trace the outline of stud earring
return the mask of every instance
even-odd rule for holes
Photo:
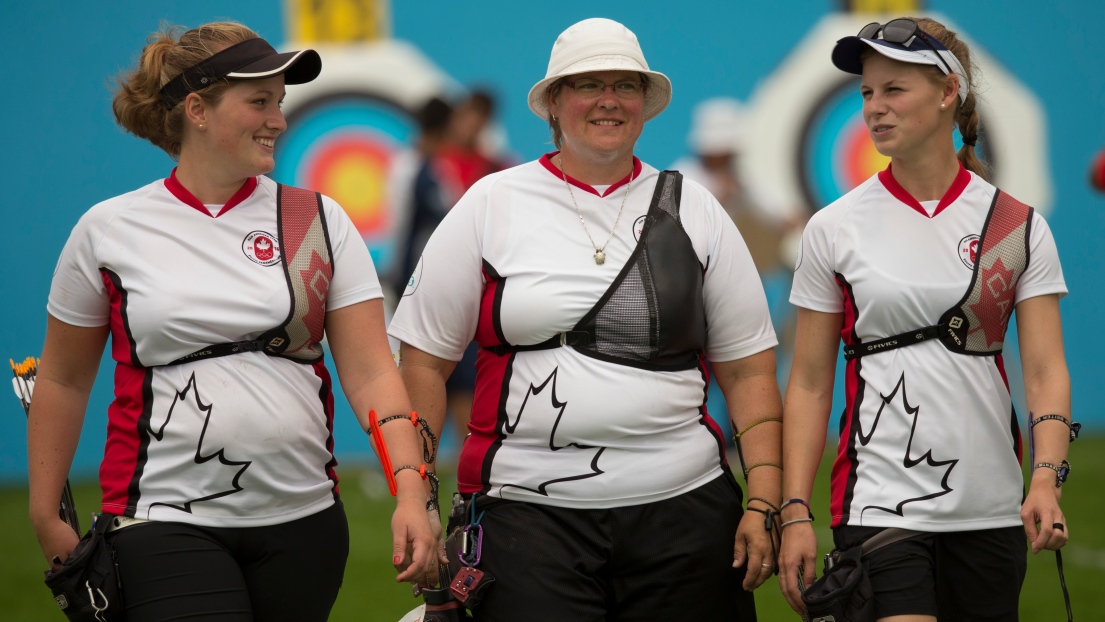
[[[203,130],[205,129],[205,124],[201,123],[199,124],[198,125],[198,129],[202,131]]]
[[[942,103],[940,106],[941,111],[942,110],[946,109],[946,104]]]

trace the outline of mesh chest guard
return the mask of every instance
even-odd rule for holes
[[[287,185],[277,184],[277,202],[278,240],[284,272],[291,296],[290,311],[283,324],[268,330],[256,339],[212,345],[173,361],[170,365],[245,352],[258,351],[303,363],[315,363],[323,358],[322,342],[328,291],[333,274],[332,254],[324,215],[321,194]]]
[[[484,346],[488,350],[497,354],[571,346],[584,355],[609,362],[655,371],[673,371],[696,368],[706,340],[706,321],[703,300],[704,270],[680,221],[680,203],[682,175],[673,171],[662,171],[659,176],[639,241],[625,265],[599,300],[572,329],[539,344]]]
[[[1033,208],[998,190],[995,195],[981,234],[970,286],[961,301],[943,313],[938,324],[877,340],[852,344],[844,347],[845,359],[849,360],[873,353],[895,349],[937,338],[950,351],[965,355],[987,356],[1001,354],[1009,319],[1014,309],[1016,284],[1028,265],[1030,230]]]

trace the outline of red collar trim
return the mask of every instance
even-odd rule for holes
[[[164,184],[167,190],[182,202],[207,216],[211,215],[203,203],[181,184],[176,176],[176,166],[169,177],[164,180]],[[257,187],[258,183],[256,177],[249,177],[214,217],[219,217],[249,197]]]
[[[617,189],[626,184],[631,180],[639,177],[643,167],[641,161],[635,156],[633,156],[633,170],[631,174],[611,185],[605,192],[601,194],[593,187],[570,176],[564,175],[561,170],[554,165],[551,161],[552,157],[560,153],[559,151],[555,151],[542,156],[539,161],[545,169],[554,175],[559,179],[566,179],[568,183],[581,189],[597,196],[604,197],[608,196]]]
[[[897,199],[927,218],[934,218],[959,197],[972,179],[970,173],[960,164],[959,171],[955,179],[938,204],[931,217],[927,213],[917,200],[908,193],[897,181],[893,176],[890,164],[885,170],[878,173],[878,178],[885,188]]]

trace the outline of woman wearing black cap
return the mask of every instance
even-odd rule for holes
[[[794,364],[785,403],[783,541],[780,565],[782,590],[795,611],[804,611],[799,573],[811,584],[817,544],[808,504],[829,418],[838,343],[844,341],[846,405],[841,421],[838,455],[833,466],[830,507],[836,548],[847,551],[881,532],[909,537],[874,551],[864,561],[874,592],[874,616],[881,620],[1015,620],[1026,564],[1026,533],[1033,552],[1063,547],[1068,537],[1059,503],[1060,487],[1068,474],[1067,445],[1078,429],[1071,421],[1070,383],[1063,352],[1058,300],[1067,293],[1054,241],[1045,221],[1034,211],[991,185],[974,149],[980,131],[968,48],[955,34],[931,19],[903,19],[866,26],[858,36],[839,40],[832,57],[837,68],[862,76],[863,116],[878,152],[891,158],[891,166],[816,214],[805,229],[791,296],[799,310]],[[1001,352],[1008,320],[1015,308],[1033,448],[1031,488],[1022,503],[1021,434],[1012,405]],[[952,134],[957,127],[964,143],[957,155]]]
[[[169,177],[96,205],[80,219],[62,253],[51,288],[47,334],[29,425],[30,514],[43,551],[56,570],[78,539],[58,517],[56,503],[78,440],[89,393],[109,333],[115,368],[115,398],[108,411],[108,436],[100,472],[104,520],[109,520],[125,595],[126,616],[131,622],[218,614],[220,620],[325,620],[336,597],[348,552],[348,530],[333,468],[333,395],[320,344],[324,329],[350,405],[366,430],[370,411],[385,416],[410,413],[410,405],[386,343],[380,288],[367,249],[342,209],[327,197],[280,185],[263,176],[272,170],[274,142],[286,127],[280,108],[286,85],[311,81],[322,67],[314,50],[279,53],[244,25],[215,22],[184,33],[169,28],[151,37],[136,68],[120,80],[113,107],[120,126],[162,148],[179,163]],[[427,515],[428,486],[418,468],[424,457],[414,426],[384,425],[399,499],[393,519],[394,559],[400,581],[419,576],[432,559],[433,537]]]

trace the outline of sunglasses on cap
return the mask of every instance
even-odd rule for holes
[[[905,18],[898,18],[883,24],[872,22],[864,26],[857,35],[860,38],[873,40],[880,39],[909,48],[913,42],[915,38],[919,38],[927,47],[931,49],[944,67],[948,76],[955,73],[950,66],[930,40],[931,35],[924,32],[913,19]]]

